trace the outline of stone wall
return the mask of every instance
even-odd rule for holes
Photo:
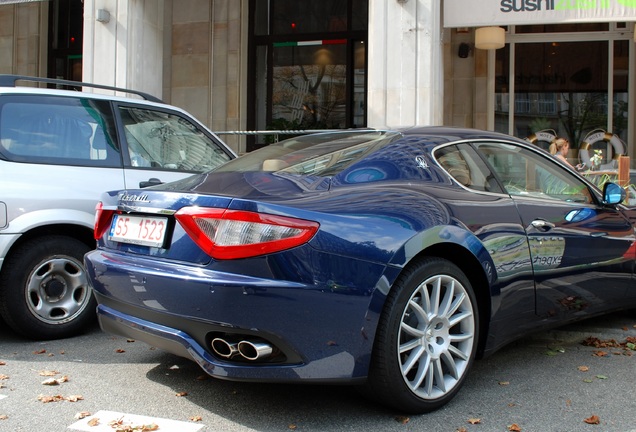
[[[15,74],[37,76],[46,76],[46,62],[47,40],[40,35],[46,35],[45,26],[48,15],[48,2],[34,2],[18,4],[0,5],[0,74]]]
[[[244,70],[242,58],[247,58],[246,48],[244,10],[247,2],[232,0],[191,0],[187,2],[174,1],[166,2],[167,16],[171,15],[170,45],[170,55],[164,65],[164,99],[172,104],[183,107],[206,124],[214,131],[223,131],[244,129],[244,116],[241,109],[245,105],[244,90],[241,83],[246,81],[242,76]],[[230,135],[220,136],[237,152],[244,152],[244,139]]]

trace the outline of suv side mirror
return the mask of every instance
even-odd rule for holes
[[[626,193],[624,189],[616,183],[609,182],[604,185],[603,192],[603,204],[613,205],[618,204],[624,201],[626,197]]]

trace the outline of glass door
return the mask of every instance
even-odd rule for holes
[[[300,2],[293,0],[272,0],[268,2],[253,0],[250,4],[250,44],[248,88],[248,129],[260,131],[270,130],[289,131],[362,127],[366,125],[366,45],[368,0],[311,0]],[[292,135],[273,135],[259,134],[254,137],[248,137],[248,151]]]
[[[602,160],[600,164],[610,165],[618,152],[627,153],[629,106],[630,96],[628,84],[629,78],[629,57],[631,38],[622,37],[621,23],[601,23],[543,26],[518,26],[510,28],[509,43],[495,54],[495,109],[494,118],[495,130],[526,138],[547,149],[554,136],[565,137],[571,144],[572,152],[571,157],[573,163],[580,160],[577,150],[584,149],[587,155],[594,150],[598,150]]]

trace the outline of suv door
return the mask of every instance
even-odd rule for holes
[[[127,188],[144,187],[181,179],[187,175],[204,172],[223,164],[234,157],[218,139],[194,119],[180,112],[158,107],[128,105],[118,104],[116,110],[121,125],[120,130],[122,145],[127,150],[123,152],[125,184]]]

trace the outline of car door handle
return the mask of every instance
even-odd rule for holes
[[[594,237],[602,237],[607,236],[610,234],[606,232],[593,232],[589,234],[591,235],[589,236]]]
[[[160,179],[156,178],[151,178],[146,181],[142,181],[139,183],[139,187],[142,188],[163,184],[163,183]]]
[[[552,223],[542,219],[536,219],[531,222],[532,226],[538,230],[544,232],[548,231],[554,228],[555,228],[556,225]]]

